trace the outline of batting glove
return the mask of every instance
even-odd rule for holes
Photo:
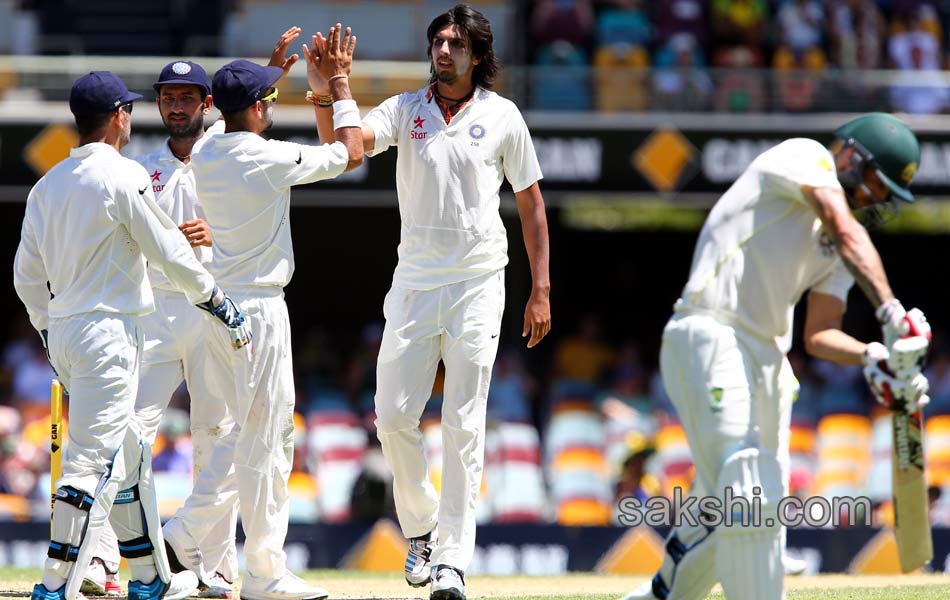
[[[231,337],[232,347],[236,350],[248,345],[252,338],[251,330],[245,323],[244,315],[234,302],[215,284],[209,301],[197,304],[199,308],[205,310],[223,322],[228,329]]]
[[[907,379],[896,377],[888,366],[889,353],[884,345],[877,342],[871,342],[864,353],[863,358],[864,367],[863,374],[877,402],[891,410],[913,413],[929,403],[929,383],[926,377],[918,371],[915,375]]]
[[[48,329],[44,329],[40,331],[43,346],[47,356],[48,361],[54,374],[57,378],[59,377],[58,373],[52,363],[50,354],[48,346]]]

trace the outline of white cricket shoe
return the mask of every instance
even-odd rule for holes
[[[173,574],[169,583],[164,584],[158,576],[151,583],[147,585],[140,581],[130,581],[128,588],[128,600],[183,600],[197,590],[198,584],[198,577],[192,571],[182,571]]]
[[[464,576],[462,572],[448,565],[439,565],[433,568],[435,574],[433,578],[430,596],[430,600],[465,600],[464,581]]]
[[[162,529],[169,566],[174,573],[186,570],[194,572],[201,581],[209,578],[209,574],[205,573],[202,567],[202,556],[197,544],[176,519],[172,518],[164,525]]]
[[[432,534],[431,531],[428,535],[409,539],[409,548],[404,567],[405,578],[408,584],[413,587],[421,587],[427,585],[431,580],[431,574],[430,557],[435,544],[431,539]]]
[[[309,584],[288,571],[278,579],[268,579],[255,577],[249,573],[243,578],[240,591],[240,599],[245,600],[325,600],[328,596],[328,592],[323,589]]]
[[[232,582],[228,581],[220,572],[216,572],[205,580],[199,582],[199,590],[198,597],[230,600],[232,597]]]
[[[117,596],[121,594],[121,583],[119,577],[118,572],[111,572],[106,568],[102,559],[95,557],[91,562],[87,570],[79,591],[85,594],[99,596]]]
[[[657,600],[657,596],[653,592],[653,583],[652,579],[645,582],[623,597],[621,600]]]
[[[807,562],[790,556],[787,554],[783,554],[782,561],[785,575],[794,576],[802,575],[806,570],[808,566]]]

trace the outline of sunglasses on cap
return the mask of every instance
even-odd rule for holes
[[[276,102],[279,94],[279,90],[275,87],[270,87],[264,94],[259,101],[264,102],[271,101]]]
[[[134,103],[130,102],[129,103],[123,104],[118,107],[118,109],[124,110],[127,114],[131,115],[133,111],[133,104]]]

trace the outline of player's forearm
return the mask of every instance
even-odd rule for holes
[[[857,284],[875,308],[894,298],[879,255],[872,243],[866,229],[857,222],[851,213],[845,197],[841,189],[823,188],[812,188],[805,186],[804,191],[821,221],[825,230],[832,239],[846,267],[855,279]]]
[[[872,243],[866,230],[855,222],[852,226],[846,228],[838,234],[836,241],[839,254],[857,284],[875,308],[890,300],[894,297],[886,276],[880,256]]]
[[[532,290],[547,294],[550,290],[549,265],[549,246],[548,231],[545,208],[537,183],[520,192],[516,193],[516,197],[525,245],[529,261],[532,277]]]
[[[806,350],[811,356],[843,365],[862,365],[861,359],[866,345],[839,329],[825,329],[806,336],[805,341]]]
[[[318,135],[321,142],[326,144],[330,144],[336,141],[336,139],[333,128],[333,110],[332,106],[326,107],[315,105],[316,120]]]

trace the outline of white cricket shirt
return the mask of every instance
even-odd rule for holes
[[[810,139],[796,138],[784,142],[758,156],[716,203],[703,226],[694,254],[689,280],[676,307],[677,311],[701,310],[714,313],[726,322],[740,327],[753,336],[772,342],[785,353],[790,347],[793,309],[805,291],[811,289],[845,300],[853,281],[819,219],[802,192],[801,186],[840,188],[832,154],[818,142]]]
[[[175,157],[166,141],[159,150],[135,158],[146,170],[150,177],[152,189],[158,206],[168,215],[175,224],[180,226],[183,222],[198,219],[207,220],[198,200],[194,172],[190,162],[186,164]],[[160,269],[150,263],[148,267],[148,276],[153,288],[169,291],[177,291]],[[198,153],[203,145],[213,136],[224,132],[224,120],[217,120],[195,143],[191,152],[192,156]],[[192,247],[198,261],[207,268],[212,258],[212,249],[206,246]]]
[[[398,148],[396,184],[401,218],[401,237],[393,284],[404,288],[425,290],[466,280],[504,268],[507,263],[507,235],[499,213],[499,189],[505,176],[515,192],[522,191],[541,179],[542,175],[527,126],[515,104],[489,90],[476,88],[472,100],[457,113],[447,125],[435,99],[426,87],[414,93],[404,93],[390,98],[368,113],[363,122],[375,131],[375,147],[369,155],[376,155],[394,145]]]
[[[112,146],[98,142],[71,149],[69,157],[59,163],[38,181],[29,194],[14,266],[14,285],[29,314],[32,324],[39,330],[48,328],[48,320],[94,311],[131,314],[145,314],[153,310],[153,297],[145,269],[145,258],[159,265],[192,304],[209,300],[215,281],[196,259],[189,245],[176,226],[155,202],[148,175],[141,165],[120,155]]]
[[[348,152],[342,142],[313,146],[265,139],[251,132],[232,132],[212,136],[191,159],[200,202],[212,231],[213,242],[211,270],[222,289],[241,286],[286,286],[295,270],[289,216],[291,186],[309,183],[338,176],[343,173],[348,162]]]

